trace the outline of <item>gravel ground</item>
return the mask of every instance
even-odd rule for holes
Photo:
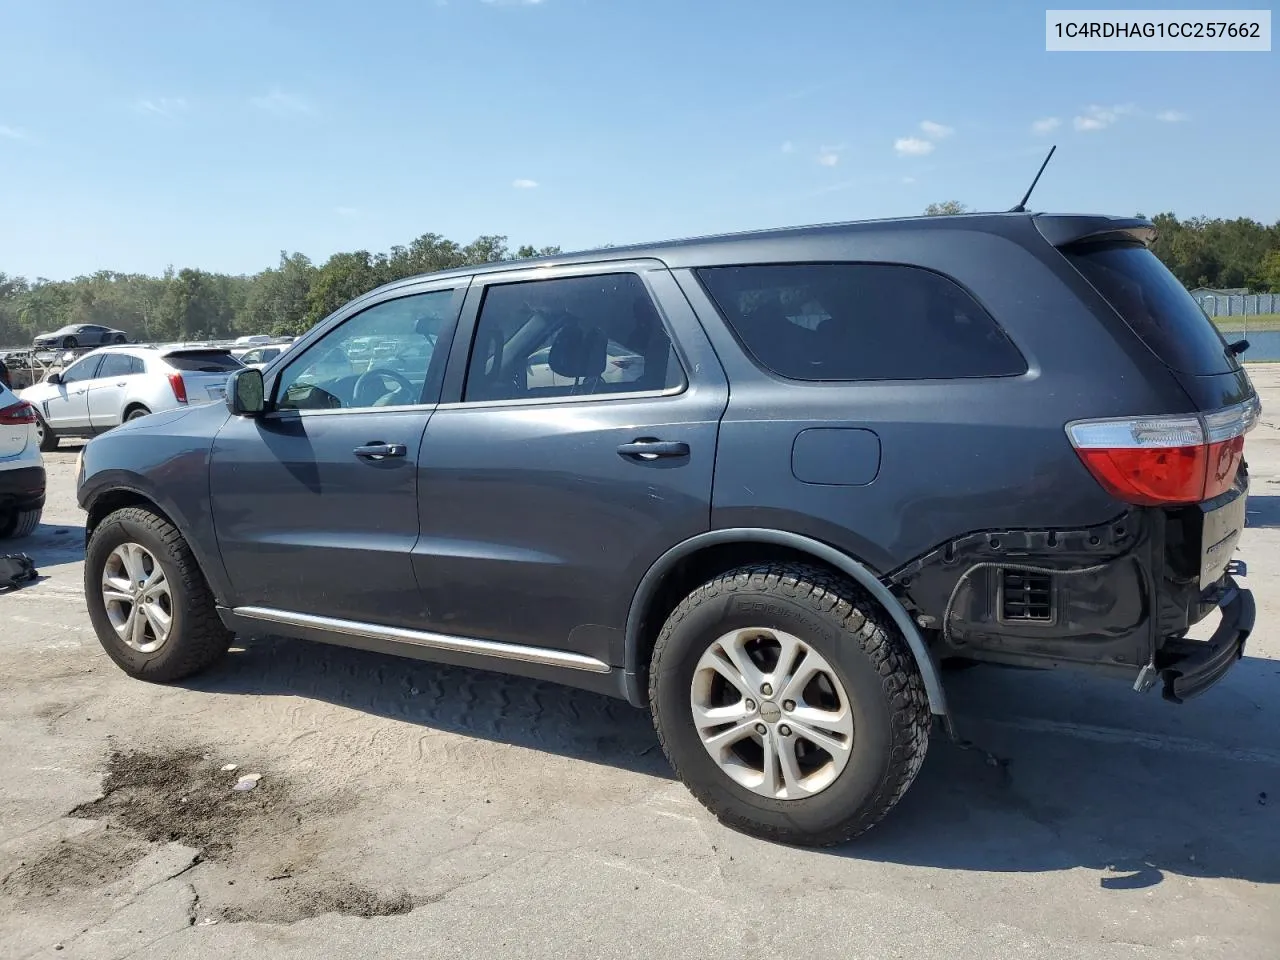
[[[624,704],[556,686],[289,641],[252,642],[200,679],[167,688],[129,680],[106,659],[90,629],[82,597],[82,519],[73,498],[74,450],[47,455],[52,487],[44,525],[24,545],[46,578],[0,602],[0,956],[98,958],[474,956],[589,958],[697,955],[704,960],[773,954],[817,958],[1277,958],[1280,950],[1280,641],[1268,628],[1280,612],[1280,424],[1280,368],[1259,366],[1253,373],[1264,398],[1264,421],[1247,442],[1255,489],[1242,551],[1259,604],[1259,625],[1246,658],[1209,695],[1178,708],[1123,684],[1068,674],[978,669],[948,678],[961,730],[984,749],[961,751],[936,735],[917,783],[887,821],[851,846],[827,852],[794,850],[752,840],[721,828],[672,780],[646,716]],[[252,772],[262,775],[255,790],[236,793],[231,785]]]

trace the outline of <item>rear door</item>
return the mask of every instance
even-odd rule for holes
[[[120,425],[126,396],[132,379],[142,374],[143,364],[141,359],[125,353],[111,352],[103,355],[103,359],[95,378],[89,382],[87,394],[90,424],[95,433]]]
[[[442,633],[570,652],[620,664],[626,614],[639,579],[666,549],[708,529],[718,426],[728,395],[725,377],[691,309],[661,263],[645,260],[570,268],[523,269],[477,277],[468,296],[441,403],[427,428],[419,463],[420,538],[412,559],[425,604],[423,628]]]
[[[61,374],[61,382],[54,387],[55,392],[41,402],[41,414],[47,424],[56,431],[73,430],[87,430],[90,426],[88,402],[88,389],[92,380],[96,377],[104,354],[92,354],[68,366]]]

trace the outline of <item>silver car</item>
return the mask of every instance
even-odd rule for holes
[[[228,374],[244,366],[225,348],[178,346],[108,347],[89,353],[59,372],[51,373],[42,381],[20,392],[20,396],[36,409],[40,450],[55,450],[60,439],[70,437],[90,438],[129,420],[186,405],[223,401]]]

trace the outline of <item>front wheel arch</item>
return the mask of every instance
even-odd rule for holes
[[[765,528],[729,528],[700,534],[671,548],[655,562],[641,580],[630,605],[626,623],[624,645],[624,690],[629,703],[642,708],[648,705],[646,673],[653,642],[668,612],[653,609],[664,584],[679,564],[705,551],[739,545],[747,550],[764,548],[802,555],[844,574],[865,590],[890,617],[905,639],[922,677],[932,715],[947,717],[949,713],[938,667],[909,612],[871,570],[859,561],[829,544],[795,533]]]

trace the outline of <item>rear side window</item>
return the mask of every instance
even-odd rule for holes
[[[930,271],[902,264],[777,264],[706,268],[697,271],[701,282],[741,342],[760,365],[779,376],[806,381],[912,380],[1016,376],[1028,371],[1024,358],[987,312],[955,282]]]
[[[1176,371],[1196,375],[1209,375],[1230,372],[1238,367],[1221,334],[1178,280],[1144,245],[1132,243],[1087,245],[1065,250],[1064,255],[1163,362]]]
[[[186,372],[203,372],[214,373],[231,371],[244,366],[229,353],[224,351],[187,351],[181,353],[169,354],[164,357],[165,361],[176,370]]]

